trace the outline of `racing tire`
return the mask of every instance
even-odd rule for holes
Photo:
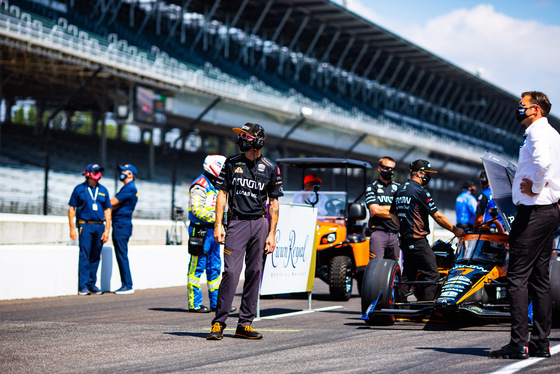
[[[556,260],[550,260],[550,282],[551,290],[552,312],[552,324],[554,328],[560,327],[560,262]]]
[[[398,289],[396,283],[400,282],[401,272],[398,262],[392,260],[373,258],[368,264],[364,274],[361,299],[362,313],[365,314],[370,305],[379,297],[379,299],[375,307],[376,310],[394,308],[394,304],[395,300],[398,296]],[[365,321],[369,325],[393,325],[396,319],[394,315],[373,315]]]
[[[336,301],[347,301],[351,298],[353,279],[353,264],[352,259],[346,256],[334,256],[331,261],[329,271],[329,291],[332,299]]]

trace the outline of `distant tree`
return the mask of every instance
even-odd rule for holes
[[[23,125],[27,125],[23,107],[20,107],[20,108],[14,111],[12,118],[12,123],[14,124]]]
[[[30,126],[35,126],[37,118],[37,116],[36,111],[34,106],[31,106],[28,111],[27,116],[27,121]]]
[[[74,124],[75,132],[79,134],[90,135],[92,127],[92,118],[90,112],[82,112],[76,111],[72,118],[72,123]]]

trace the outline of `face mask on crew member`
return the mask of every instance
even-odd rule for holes
[[[101,179],[102,175],[102,173],[100,172],[91,172],[89,176],[90,176],[90,178],[94,179],[92,180],[99,181]]]
[[[239,137],[238,136],[237,143],[241,152],[245,152],[249,150],[250,150],[253,145],[253,141],[250,141],[246,139],[241,139],[243,138]]]
[[[391,170],[387,170],[382,167],[381,166],[380,175],[384,180],[392,180],[394,176],[394,172],[391,168]]]
[[[522,106],[525,104],[521,103],[520,103],[518,108],[516,110],[516,118],[517,122],[522,123],[525,119],[529,117],[526,113],[527,110],[534,107],[535,105],[530,106],[525,108]]]
[[[120,181],[124,181],[128,176],[124,173],[122,171],[119,175],[119,179]]]
[[[421,177],[423,187],[424,186],[426,186],[429,182],[431,179],[431,175],[428,173],[424,173],[424,175],[425,176]]]

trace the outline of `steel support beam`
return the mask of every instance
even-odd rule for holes
[[[391,87],[393,86],[393,83],[396,79],[401,70],[404,65],[404,60],[400,60],[395,69],[393,73],[386,84]]]
[[[302,115],[300,118],[288,131],[277,143],[271,151],[278,150],[280,147],[289,137],[299,126],[305,122],[306,118]]]
[[[196,36],[190,48],[192,50],[195,48],[206,31],[207,30],[207,26],[221,2],[221,0],[215,0],[213,5],[210,11],[209,12],[205,17],[204,25],[203,26],[199,31]]]
[[[118,2],[118,5],[114,8],[113,13],[111,17],[108,22],[109,25],[113,23],[115,20],[121,7],[124,1],[120,0]]]
[[[326,27],[326,25],[325,23],[321,23],[321,24],[308,48],[304,55],[305,57],[309,57],[310,53],[314,50],[316,44],[321,36],[323,32]]]
[[[306,15],[302,22],[300,24],[297,31],[289,45],[288,48],[289,51],[293,51],[295,46],[306,26],[310,18],[309,15]]]
[[[401,81],[396,90],[403,91],[405,86],[408,82],[413,73],[416,68],[414,65],[411,65],[406,73],[404,78]]]
[[[323,62],[328,61],[328,58],[332,49],[338,40],[341,34],[341,30],[337,30],[331,41],[328,46],[320,60],[321,61]]]
[[[261,14],[255,24],[251,30],[248,34],[253,35],[255,35],[263,22],[271,7],[274,0],[268,0]],[[248,59],[247,52],[249,46],[247,42],[245,42],[241,51],[237,57],[236,62],[237,64],[242,58],[244,59],[244,63],[248,63]]]
[[[424,69],[421,69],[414,82],[409,92],[411,95],[416,96],[415,93],[422,79],[426,72]]]
[[[338,61],[336,65],[337,68],[340,68],[350,49],[354,43],[355,41],[355,37],[351,37],[345,48]]]
[[[119,9],[121,4],[120,3],[115,11],[114,9],[114,4],[116,0],[108,0],[106,4],[106,5],[101,4],[100,9],[101,7],[101,13],[99,18],[96,23],[96,27],[98,27],[104,20],[108,13],[112,11],[118,12],[118,7]],[[100,3],[97,3],[96,8],[97,10],[97,5]]]
[[[275,31],[270,41],[276,43],[276,41],[282,31],[284,27],[291,15],[293,11],[293,7],[290,7],[286,12],[283,17],[279,25],[277,26]]]
[[[160,0],[156,0],[154,4],[153,2],[152,8],[149,13],[146,14],[142,23],[138,29],[135,36],[139,36],[143,31],[150,19],[156,12],[157,8],[158,10]]]
[[[377,82],[381,83],[381,81],[385,75],[386,72],[388,68],[391,64],[394,57],[394,55],[390,54],[385,62],[384,66],[382,68],[378,73],[375,79]]]
[[[369,46],[367,43],[364,43],[357,57],[354,61],[354,62],[349,72],[352,74],[354,74],[356,69],[359,65]]]
[[[175,32],[178,26],[184,23],[184,15],[189,6],[190,6],[191,0],[186,0],[183,4],[181,8],[178,12],[178,15],[171,28],[166,39],[166,41],[174,37]]]
[[[369,75],[373,67],[381,55],[382,54],[382,50],[380,49],[378,49],[370,61],[363,74],[362,75],[364,78],[369,79]]]
[[[362,133],[356,140],[346,151],[343,156],[345,158],[350,155],[355,148],[369,135],[366,133]]]
[[[425,96],[431,84],[435,78],[434,72],[433,74],[432,72],[428,78],[428,79],[418,97],[423,99],[426,100]]]

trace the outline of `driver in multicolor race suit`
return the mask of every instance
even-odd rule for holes
[[[218,290],[220,282],[221,265],[220,246],[214,239],[215,208],[218,189],[214,186],[226,158],[220,155],[210,155],[205,158],[203,166],[204,171],[191,185],[189,191],[189,201],[188,216],[190,223],[188,230],[189,236],[197,235],[205,230],[206,234],[204,238],[204,253],[199,255],[191,255],[188,271],[188,282],[187,286],[188,308],[190,312],[207,313],[216,308]],[[202,293],[200,287],[200,278],[206,269],[206,273],[210,308],[202,304]]]

